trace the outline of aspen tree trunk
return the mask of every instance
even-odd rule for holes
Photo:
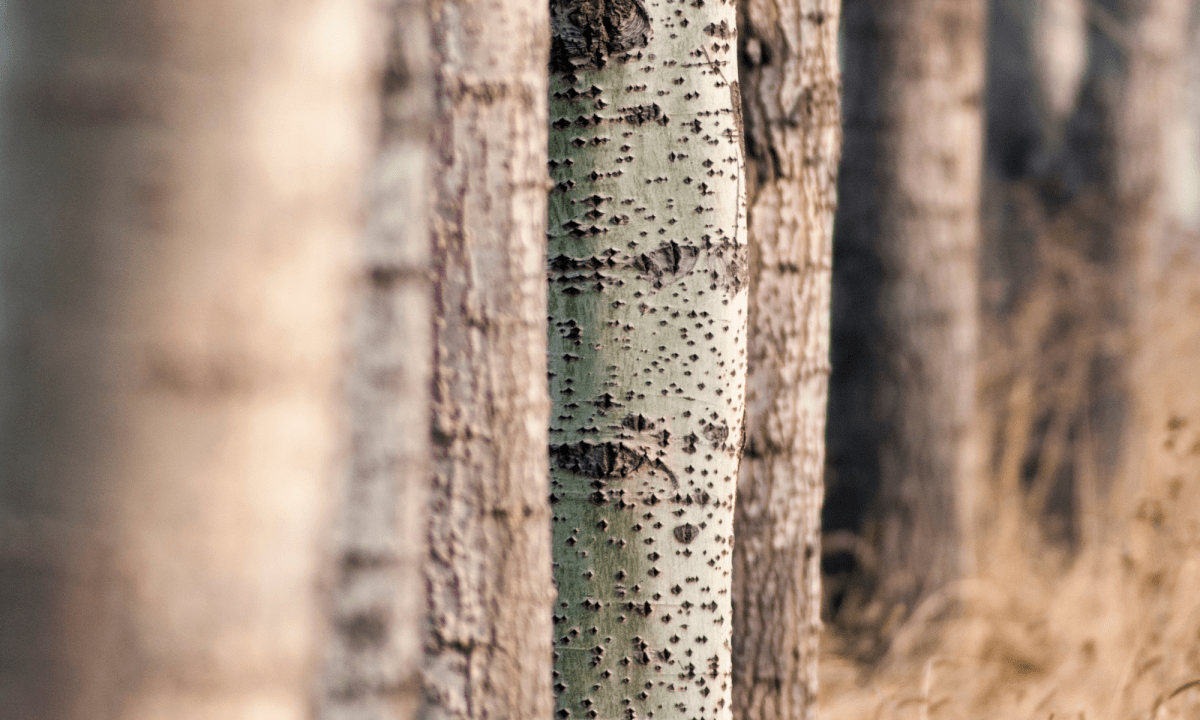
[[[553,598],[548,497],[544,236],[546,201],[546,71],[549,23],[545,4],[503,0],[482,4],[452,0],[434,5],[433,26],[437,84],[434,238],[435,287],[433,413],[434,475],[430,501],[430,559],[427,568],[431,621],[426,674],[429,718],[548,718],[552,712],[550,611]]]
[[[984,3],[980,0],[852,0],[845,5],[847,68],[845,104],[845,160],[842,167],[838,244],[844,244],[848,268],[871,268],[862,274],[878,283],[874,289],[847,288],[846,292],[863,294],[842,301],[876,315],[878,326],[859,325],[859,344],[876,348],[869,367],[868,409],[878,424],[860,447],[846,447],[846,454],[877,452],[876,516],[879,523],[881,595],[890,616],[912,611],[916,602],[963,574],[973,554],[965,521],[974,479],[975,447],[972,431],[976,342],[976,266],[981,159]]]
[[[423,695],[420,671],[423,658],[422,629],[427,611],[422,569],[427,555],[427,501],[430,412],[429,395],[432,326],[429,276],[428,173],[434,92],[430,51],[430,25],[426,0],[398,0],[385,6],[375,20],[391,34],[380,38],[379,138],[368,179],[367,228],[360,246],[349,342],[352,360],[346,389],[351,433],[350,458],[342,492],[342,509],[337,525],[337,579],[332,594],[332,618],[319,716],[328,720],[408,720],[414,717]]]
[[[1155,356],[1153,332],[1160,278],[1166,274],[1172,217],[1168,189],[1170,164],[1176,149],[1168,144],[1172,122],[1177,122],[1183,107],[1184,75],[1183,55],[1187,46],[1190,3],[1174,0],[1148,0],[1131,8],[1126,21],[1128,36],[1126,78],[1116,111],[1113,168],[1117,206],[1116,227],[1117,255],[1127,299],[1125,311],[1132,356],[1126,370],[1126,390],[1131,396],[1132,417],[1127,423],[1126,493],[1138,493],[1139,486],[1156,481],[1143,475],[1143,468],[1153,461],[1146,454],[1160,451],[1149,438],[1158,438],[1158,422],[1150,398],[1160,393],[1158,388],[1146,387],[1144,378],[1153,376],[1145,363]]]
[[[733,3],[673,0],[644,6],[639,0],[598,3],[558,0],[552,3],[550,163],[554,183],[549,207],[551,444],[553,523],[558,601],[555,614],[557,718],[730,718],[731,556],[734,493],[743,437],[746,299],[740,101],[737,85],[735,11]]]
[[[733,624],[734,714],[742,720],[776,720],[817,717],[817,646],[820,629],[820,515],[823,496],[825,423],[829,370],[830,279],[837,170],[841,147],[840,84],[837,49],[840,0],[749,0],[742,5],[742,81],[747,152],[750,292],[747,392],[747,443],[739,477],[735,526]]]
[[[1168,189],[1168,173],[1174,148],[1168,146],[1169,132],[1181,113],[1184,88],[1183,55],[1187,46],[1190,4],[1181,0],[1148,0],[1138,3],[1128,18],[1127,74],[1117,112],[1114,145],[1114,175],[1120,212],[1118,217],[1119,253],[1133,282],[1131,318],[1136,333],[1151,312],[1156,282],[1168,258],[1162,257],[1170,212]]]
[[[0,381],[0,714],[12,718],[159,720],[212,718],[300,720],[309,716],[323,624],[319,583],[334,461],[341,433],[337,391],[348,248],[358,233],[357,191],[367,148],[366,14],[358,3],[195,2],[16,0],[0,9]]]

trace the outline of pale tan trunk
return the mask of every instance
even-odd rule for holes
[[[1121,491],[1114,498],[1119,507],[1126,507],[1144,492],[1150,492],[1162,480],[1154,470],[1165,453],[1160,434],[1172,416],[1169,406],[1185,399],[1186,387],[1177,389],[1178,396],[1164,402],[1157,366],[1169,361],[1163,341],[1170,342],[1170,331],[1156,328],[1156,323],[1171,322],[1170,316],[1185,317],[1191,308],[1162,305],[1160,298],[1174,297],[1177,304],[1180,293],[1167,293],[1164,281],[1172,264],[1173,237],[1180,231],[1170,205],[1169,185],[1172,162],[1179,149],[1170,145],[1171,131],[1183,112],[1184,74],[1184,53],[1187,46],[1190,4],[1179,0],[1147,0],[1126,18],[1128,30],[1127,63],[1123,91],[1116,109],[1113,170],[1118,211],[1115,231],[1124,296],[1130,356],[1126,371],[1126,389],[1130,396],[1131,417],[1127,420],[1125,474]]]
[[[843,166],[843,202],[839,222],[839,241],[860,249],[876,273],[878,328],[864,331],[877,350],[871,366],[871,404],[878,461],[877,513],[881,588],[885,617],[899,617],[969,569],[972,551],[966,524],[974,480],[975,446],[972,430],[975,384],[978,217],[981,166],[984,3],[980,0],[907,0],[896,2],[857,0],[846,5],[848,55],[869,57],[853,86],[848,75],[846,101],[846,161]]]
[[[367,180],[369,196],[367,227],[357,257],[355,297],[350,316],[351,363],[346,389],[351,435],[350,459],[339,497],[342,507],[336,528],[336,580],[331,599],[331,626],[318,715],[327,720],[408,720],[414,717],[423,695],[420,671],[423,658],[422,629],[426,605],[422,570],[427,556],[427,501],[430,412],[429,395],[432,326],[429,276],[428,173],[434,94],[427,1],[399,0],[388,5],[375,21],[391,35],[379,38],[379,142]]]
[[[433,228],[435,265],[434,478],[429,507],[432,523],[427,581],[432,612],[426,676],[430,718],[549,718],[553,708],[550,684],[552,583],[548,499],[545,254],[547,78],[549,21],[546,3],[498,2],[482,6],[466,2],[443,2],[434,9],[434,42],[439,94],[435,123],[437,153]]]
[[[15,718],[165,720],[210,718],[299,720],[309,715],[323,622],[319,583],[330,483],[341,428],[336,409],[347,254],[357,234],[357,189],[367,144],[365,19],[362,5],[326,0],[298,5],[261,2],[37,2],[5,2],[0,70],[0,368],[0,714]]]
[[[739,475],[733,570],[733,701],[735,717],[744,720],[776,720],[817,717],[817,646],[820,629],[820,512],[823,498],[825,415],[829,370],[830,275],[837,172],[841,144],[840,85],[837,52],[840,0],[747,0],[743,5],[741,74],[747,154],[750,260],[746,446]]]
[[[1181,0],[1147,0],[1128,19],[1127,73],[1123,92],[1116,113],[1116,136],[1114,140],[1114,173],[1119,209],[1117,234],[1120,260],[1125,265],[1130,284],[1130,313],[1136,346],[1144,345],[1149,339],[1143,332],[1152,309],[1157,282],[1170,258],[1165,256],[1171,211],[1168,187],[1172,155],[1179,150],[1168,145],[1173,124],[1177,122],[1183,109],[1184,73],[1183,55],[1187,44],[1190,4]]]

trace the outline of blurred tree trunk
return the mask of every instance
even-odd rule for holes
[[[410,720],[424,697],[420,673],[423,656],[421,632],[427,612],[422,569],[427,556],[427,495],[429,460],[431,329],[429,204],[428,175],[434,100],[428,3],[423,0],[395,0],[376,19],[391,35],[380,38],[379,141],[368,177],[367,227],[359,252],[349,338],[352,359],[346,388],[351,434],[350,458],[336,531],[336,583],[332,592],[332,618],[319,716],[328,720]]]
[[[845,149],[840,181],[834,317],[850,321],[835,337],[835,374],[846,385],[831,397],[831,436],[841,440],[832,456],[837,484],[867,484],[873,472],[878,476],[874,516],[878,532],[880,589],[886,620],[912,611],[916,603],[968,571],[973,554],[966,518],[972,499],[976,449],[973,434],[977,322],[976,315],[985,5],[981,0],[851,0],[845,4]]]
[[[1086,547],[1114,517],[1103,508],[1128,502],[1122,491],[1113,496],[1113,481],[1126,475],[1136,487],[1149,419],[1141,398],[1148,373],[1146,350],[1154,343],[1152,317],[1159,281],[1195,216],[1195,145],[1184,125],[1185,49],[1195,26],[1194,0],[1129,3],[1097,0],[1085,4],[1089,29],[1086,48],[1056,38],[1049,28],[1034,25],[1052,0],[993,4],[989,69],[989,150],[988,232],[982,270],[988,290],[983,304],[995,376],[989,385],[1002,386],[1020,373],[1033,385],[1027,427],[995,440],[1009,461],[999,483],[1025,503],[1027,517],[1041,522],[1048,538]],[[1040,109],[1047,106],[1052,77],[1073,77],[1084,56],[1088,62],[1061,133]],[[1076,37],[1075,20],[1061,23],[1058,35]],[[1061,8],[1075,9],[1074,1],[1055,0]],[[1076,58],[1063,51],[1074,46]]]
[[[1130,347],[1126,387],[1132,398],[1129,426],[1132,436],[1127,438],[1126,493],[1137,493],[1142,486],[1159,479],[1141,476],[1150,461],[1144,453],[1158,452],[1159,422],[1165,422],[1146,401],[1160,391],[1144,384],[1153,374],[1145,363],[1155,356],[1154,346],[1157,339],[1153,331],[1161,282],[1172,259],[1170,236],[1178,232],[1178,218],[1172,216],[1169,191],[1172,155],[1181,149],[1170,146],[1172,126],[1182,117],[1184,85],[1184,53],[1188,45],[1191,3],[1180,0],[1147,0],[1132,7],[1124,23],[1127,31],[1127,68],[1120,100],[1116,108],[1113,164],[1117,213],[1115,231],[1126,301],[1125,313]]]
[[[549,205],[551,446],[556,578],[560,597],[555,612],[557,716],[564,718],[730,718],[731,628],[730,583],[734,501],[744,419],[745,327],[747,307],[741,109],[737,80],[736,14],[733,3],[604,3],[554,0],[552,10],[550,164],[555,185]]]
[[[546,92],[549,19],[546,4],[499,0],[485,5],[451,0],[433,5],[433,49],[438,91],[435,125],[433,256],[437,277],[434,294],[433,477],[429,509],[432,521],[427,576],[431,616],[426,675],[429,719],[548,718],[553,710],[550,682],[552,586],[548,494],[544,239],[546,203]]]
[[[750,291],[747,392],[747,444],[739,475],[733,572],[734,714],[742,720],[776,720],[817,717],[817,647],[820,630],[820,514],[823,497],[825,422],[829,369],[830,277],[837,169],[841,147],[840,82],[837,48],[840,0],[745,0],[741,5],[741,78],[747,153]]]
[[[367,147],[367,17],[360,3],[196,2],[16,0],[0,7],[0,453],[0,704],[6,717],[61,719],[307,718],[323,623],[319,581],[325,555],[322,536],[331,514],[329,478],[341,436],[336,403],[348,248],[357,234],[358,186]]]

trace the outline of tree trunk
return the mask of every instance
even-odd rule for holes
[[[428,718],[546,718],[553,712],[550,685],[552,587],[548,495],[544,261],[547,15],[545,4],[500,1],[485,6],[452,0],[434,7],[434,49],[438,81],[436,193],[433,232],[437,281],[435,296],[433,411],[434,475],[430,508],[432,522],[427,580],[432,615],[427,664]]]
[[[340,434],[336,404],[348,245],[357,233],[357,189],[366,149],[366,20],[361,4],[324,1],[286,7],[274,2],[38,2],[5,2],[0,32],[0,314],[0,704],[6,717],[70,719],[307,718],[323,623],[319,587],[330,482]]]
[[[1144,469],[1154,464],[1149,454],[1162,452],[1159,439],[1163,410],[1148,402],[1160,392],[1146,381],[1155,375],[1147,365],[1155,356],[1155,323],[1160,285],[1170,262],[1168,236],[1179,230],[1172,225],[1169,189],[1171,162],[1175,149],[1168,144],[1170,128],[1183,111],[1184,74],[1183,58],[1188,38],[1190,3],[1173,0],[1148,0],[1131,11],[1125,22],[1128,29],[1127,68],[1120,100],[1116,110],[1113,168],[1118,211],[1115,230],[1126,307],[1125,312],[1132,359],[1127,363],[1126,390],[1131,395],[1133,416],[1128,423],[1123,499],[1131,501],[1143,488],[1155,483],[1157,478],[1143,476]]]
[[[978,217],[981,160],[984,3],[979,0],[854,0],[846,3],[845,161],[842,165],[837,266],[845,255],[845,271],[839,270],[840,317],[876,317],[875,322],[851,326],[837,354],[855,364],[855,348],[874,353],[865,368],[861,403],[857,411],[875,419],[872,427],[842,435],[845,444],[834,458],[838,482],[869,482],[846,476],[877,470],[876,514],[880,555],[880,597],[885,603],[885,618],[903,617],[919,601],[965,573],[973,556],[966,521],[974,481],[975,445],[972,430],[975,384]],[[843,407],[831,412],[831,420],[855,414]],[[855,455],[874,454],[865,464]]]
[[[359,254],[349,342],[352,360],[346,391],[351,432],[351,454],[337,527],[337,583],[332,592],[332,621],[319,716],[328,720],[411,720],[424,697],[420,675],[423,653],[421,631],[427,610],[422,572],[427,553],[427,501],[430,410],[431,304],[429,281],[428,171],[434,94],[427,1],[397,0],[377,20],[392,33],[378,44],[385,52],[379,78],[380,139],[368,181],[367,227]]]
[[[731,557],[734,494],[743,434],[746,300],[740,102],[737,79],[734,6],[700,1],[644,5],[638,0],[600,4],[560,0],[552,3],[550,166],[554,182],[549,209],[550,263],[551,481],[557,586],[555,687],[560,718],[730,717]]]
[[[747,377],[747,446],[738,481],[733,578],[734,715],[743,720],[776,720],[817,717],[817,646],[820,630],[820,514],[823,497],[825,416],[829,371],[830,280],[837,169],[841,147],[840,84],[837,50],[840,0],[747,0],[742,6],[742,81],[746,128],[750,254],[749,369]]]

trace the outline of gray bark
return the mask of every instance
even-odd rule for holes
[[[836,178],[841,146],[840,90],[837,43],[840,0],[749,0],[742,5],[742,81],[749,181],[750,294],[747,391],[747,444],[739,475],[733,574],[734,715],[743,720],[776,720],[817,717],[817,645],[821,628],[820,522],[825,464],[825,421],[829,371],[829,326],[833,220],[836,203]]]
[[[616,1],[602,5],[573,0],[552,2],[550,165],[554,183],[549,210],[552,503],[558,601],[555,614],[557,715],[561,718],[730,718],[731,556],[734,493],[743,437],[746,309],[742,158],[734,6],[726,3]]]
[[[842,373],[843,390],[833,395],[830,419],[842,444],[831,453],[838,483],[870,485],[870,477],[878,476],[875,513],[880,560],[880,598],[886,603],[885,618],[900,616],[967,570],[973,552],[966,531],[976,459],[972,429],[975,383],[978,216],[982,146],[983,35],[984,3],[979,0],[854,0],[845,4],[846,51],[845,138],[838,222],[836,317],[850,320],[835,339],[835,373]]]
[[[351,360],[346,390],[351,436],[350,454],[337,524],[336,580],[331,599],[331,626],[319,714],[329,720],[408,720],[414,717],[423,695],[421,676],[426,599],[422,573],[427,551],[427,494],[429,462],[431,323],[428,171],[434,97],[427,1],[399,0],[384,7],[377,20],[391,35],[379,38],[379,139],[368,178],[367,227],[358,253],[349,337]]]
[[[426,673],[429,718],[547,718],[551,713],[551,566],[548,495],[544,243],[546,188],[546,73],[549,22],[545,4],[501,0],[483,5],[451,0],[434,6],[434,48],[438,88],[433,236],[437,282],[434,295],[433,478],[430,500],[430,557],[426,573],[431,616]]]
[[[366,147],[366,15],[357,3],[318,1],[299,10],[271,2],[4,2],[2,6],[0,80],[0,702],[5,717],[61,719],[307,718],[323,622],[319,588],[330,483],[340,437],[336,397],[348,247],[357,233],[357,188]]]

